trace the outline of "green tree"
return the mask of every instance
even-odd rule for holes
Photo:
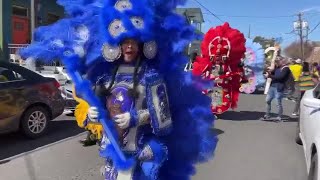
[[[261,36],[257,36],[253,39],[253,43],[254,42],[258,43],[265,49],[271,46],[274,46],[276,41],[275,40],[274,38],[266,38]]]

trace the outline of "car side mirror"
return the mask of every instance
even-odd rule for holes
[[[303,104],[308,107],[313,108],[320,108],[320,100],[318,99],[314,99],[306,98],[303,100]]]

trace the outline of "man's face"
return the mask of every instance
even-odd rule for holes
[[[277,67],[281,67],[285,65],[285,60],[281,59],[281,60],[276,61],[276,65]]]
[[[136,59],[138,55],[139,48],[138,43],[136,40],[132,39],[128,39],[124,41],[121,46],[122,52],[124,56],[124,60],[126,63],[130,63],[136,60]]]

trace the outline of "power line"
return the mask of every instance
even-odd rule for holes
[[[319,13],[314,13],[306,14],[307,17],[308,15],[308,19],[311,18],[312,18],[316,17],[320,15],[320,11]]]
[[[290,31],[292,32],[284,33],[285,34],[296,34],[296,31],[294,30]]]
[[[212,24],[214,23],[209,19],[205,18],[205,21],[207,21]]]
[[[320,21],[319,23],[306,35],[310,35],[313,31],[317,29],[317,28],[320,24]]]
[[[261,19],[265,18],[268,19],[268,18],[272,19],[279,18],[289,18],[297,16],[295,15],[297,14],[287,15],[269,16],[259,16],[243,15],[228,15],[218,14],[214,14],[215,17],[219,16],[222,17],[240,18],[263,18]],[[304,13],[310,15],[315,15],[312,17],[318,16],[316,15],[320,15],[320,12],[317,12],[313,13]],[[202,13],[205,14],[213,15],[212,13]],[[202,7],[206,8],[203,6],[202,6]]]
[[[212,12],[201,3],[197,0],[193,0],[197,3],[203,8],[207,11],[212,15],[217,18],[217,19],[223,23],[224,21],[220,19],[217,15]]]
[[[236,18],[269,18],[273,19],[278,18],[287,18],[294,17],[294,15],[290,15],[278,16],[257,16],[241,15],[215,15],[217,16]],[[210,14],[208,13],[202,13],[205,14]]]

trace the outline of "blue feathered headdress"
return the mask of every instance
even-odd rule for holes
[[[160,171],[159,177],[166,180],[177,179],[190,179],[190,175],[195,174],[195,163],[203,162],[213,156],[217,140],[212,130],[214,118],[210,108],[211,100],[201,92],[206,82],[197,83],[190,73],[182,71],[188,60],[183,53],[187,44],[196,38],[195,29],[187,23],[186,19],[174,12],[177,5],[183,5],[186,0],[58,0],[59,4],[65,7],[67,17],[50,26],[39,28],[35,33],[35,38],[32,44],[19,53],[24,57],[31,57],[45,61],[62,60],[67,69],[70,76],[74,82],[77,93],[93,106],[97,106],[100,113],[101,122],[106,133],[116,138],[109,140],[116,142],[117,133],[111,120],[106,119],[108,114],[90,88],[94,82],[83,78],[91,65],[108,60],[107,64],[101,67],[99,71],[106,72],[113,67],[117,56],[116,52],[119,45],[125,38],[133,38],[146,45],[144,51],[147,63],[163,75],[167,87],[173,123],[173,132],[168,136],[164,138],[169,154]],[[101,153],[113,158],[116,168],[125,169],[130,165],[130,161],[126,162],[124,158],[116,147],[109,146]]]
[[[246,44],[246,54],[245,65],[247,66],[253,71],[256,78],[256,87],[259,86],[263,85],[265,83],[265,79],[263,75],[263,73],[265,61],[264,51],[262,47],[259,43],[255,43],[252,39],[247,39]]]
[[[104,42],[108,42],[109,44],[114,46],[120,44],[124,39],[131,38],[138,40],[140,42],[146,42],[150,41],[154,39],[153,28],[155,25],[155,16],[153,8],[150,4],[150,1],[145,0],[133,1],[124,0],[120,1],[114,0],[105,1],[100,18],[103,25],[101,30],[103,36],[101,37]]]

